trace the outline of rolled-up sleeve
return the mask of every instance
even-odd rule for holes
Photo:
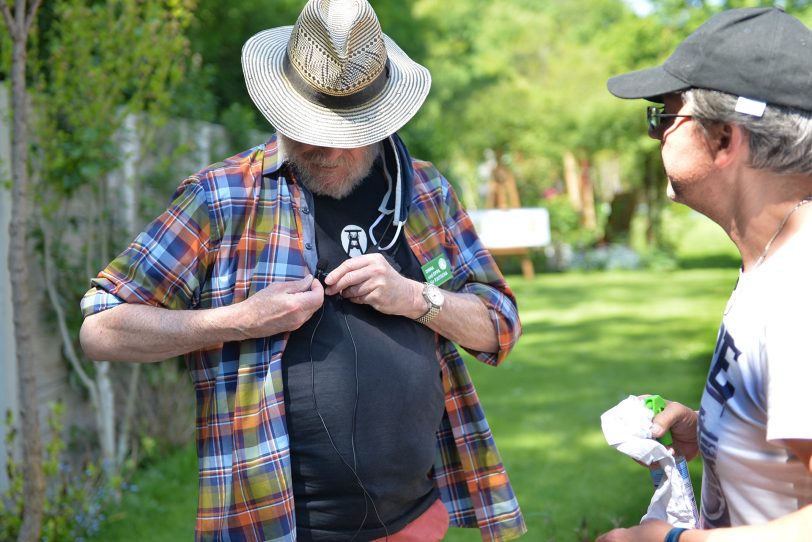
[[[474,294],[482,300],[487,307],[490,319],[496,331],[498,343],[498,351],[494,353],[480,352],[467,350],[479,360],[492,365],[498,365],[506,358],[517,342],[521,334],[521,324],[516,304],[510,293],[501,291],[491,285],[478,283],[469,283],[462,288],[462,292]]]
[[[192,308],[199,302],[201,286],[205,280],[212,253],[212,219],[204,190],[197,178],[189,178],[178,188],[168,209],[146,227],[127,248],[91,281],[91,288],[81,300],[81,309],[84,317],[109,309],[122,303],[136,303],[174,309]]]
[[[81,312],[84,318],[91,315],[107,310],[123,303],[121,299],[114,295],[109,293],[105,290],[94,286],[85,293],[80,303]]]
[[[454,270],[454,276],[449,286],[450,290],[476,295],[486,306],[497,335],[499,349],[493,353],[465,349],[480,361],[496,366],[505,359],[517,342],[521,334],[521,325],[515,297],[507,284],[491,254],[483,245],[468,214],[460,204],[452,188],[449,183],[445,197],[446,219],[444,225],[446,232],[446,243],[454,246],[455,259],[452,263]]]

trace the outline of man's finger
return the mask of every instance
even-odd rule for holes
[[[352,271],[355,271],[364,267],[368,264],[367,260],[369,255],[363,255],[356,257],[347,259],[332,271],[325,277],[325,282],[328,286],[333,285],[340,280],[343,276]]]
[[[297,293],[311,290],[315,278],[311,273],[301,279],[281,283],[284,292],[289,293]]]

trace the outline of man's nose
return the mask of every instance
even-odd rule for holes
[[[338,148],[322,147],[322,157],[331,161],[336,161],[342,156],[345,151],[345,149]]]

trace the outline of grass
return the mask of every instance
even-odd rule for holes
[[[666,272],[648,271],[539,275],[532,281],[513,276],[508,279],[517,296],[524,328],[523,337],[507,361],[497,369],[469,360],[468,364],[531,532],[525,539],[534,542],[561,542],[589,540],[614,526],[636,524],[644,513],[652,493],[647,472],[606,444],[600,428],[600,415],[630,394],[655,393],[697,407],[724,303],[735,281],[738,262],[731,246],[718,228],[694,214],[681,214],[679,259],[688,269]],[[140,474],[135,482],[141,489],[109,515],[108,525],[95,541],[180,540],[192,538],[196,492],[195,459],[191,447]],[[452,529],[445,540],[459,542],[481,540],[476,531]],[[698,494],[701,464],[694,460],[691,471]]]
[[[138,472],[130,485],[135,487],[125,493],[120,503],[109,503],[105,508],[106,519],[100,532],[89,540],[97,542],[134,541],[165,542],[175,542],[194,539],[194,531],[197,501],[197,459],[194,445],[190,444],[174,453],[166,456]]]

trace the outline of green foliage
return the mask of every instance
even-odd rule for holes
[[[591,245],[597,240],[597,235],[581,227],[581,218],[579,213],[572,205],[566,195],[558,195],[544,200],[541,205],[547,209],[550,218],[551,238],[556,243],[565,243],[579,248]]]
[[[12,452],[17,438],[17,431],[13,424],[13,414],[10,409],[6,414],[5,424],[7,429],[4,444],[8,455],[7,460],[7,472],[9,483],[9,488],[0,500],[0,540],[4,541],[16,539],[17,534],[22,524],[23,512],[23,477],[19,466],[14,460]]]
[[[530,0],[448,2],[441,0],[377,0],[373,3],[383,28],[413,59],[429,67],[433,76],[432,90],[420,113],[401,131],[414,155],[435,162],[463,192],[460,197],[471,205],[481,198],[480,180],[473,174],[489,148],[504,157],[511,157],[525,206],[535,204],[539,194],[562,178],[562,157],[567,151],[582,159],[609,152],[621,159],[623,189],[638,188],[645,204],[652,208],[649,242],[660,243],[658,212],[665,202],[661,195],[664,183],[657,144],[646,136],[642,102],[617,100],[605,90],[606,79],[616,74],[657,64],[666,58],[680,41],[715,12],[734,7],[772,5],[771,0],[651,0],[652,12],[644,16],[633,13],[624,0],[569,0],[565,2],[541,2]],[[268,132],[267,122],[254,110],[246,94],[239,62],[241,45],[253,34],[264,29],[294,23],[305,0],[276,1],[271,9],[257,0],[229,4],[213,0],[200,0],[191,36],[193,56],[201,65],[198,91],[184,91],[184,104],[203,102],[208,88],[215,97],[216,114],[205,117],[226,124],[233,137],[245,136],[251,129]],[[812,23],[812,8],[808,0],[784,0],[785,9]]]
[[[43,180],[59,194],[72,195],[79,187],[99,184],[102,176],[117,169],[122,154],[116,136],[128,114],[144,112],[154,116],[166,111],[172,99],[171,91],[183,75],[183,63],[176,61],[188,51],[184,30],[189,24],[194,0],[109,0],[102,3],[85,0],[62,0],[51,6],[52,18],[48,19],[49,32],[42,38],[38,64],[32,70],[37,85],[33,97],[39,112],[36,133],[38,143],[47,153],[47,159],[39,162]]]
[[[229,135],[231,147],[237,152],[251,147],[258,144],[260,141],[255,140],[256,131],[249,128],[253,125],[253,121],[255,114],[255,109],[247,105],[235,102],[229,105],[220,115],[220,122],[226,129]]]
[[[46,476],[47,486],[41,540],[51,542],[72,542],[83,539],[97,532],[104,518],[101,505],[109,495],[110,487],[104,485],[100,468],[92,463],[82,466],[72,466],[66,458],[62,419],[64,415],[64,407],[58,403],[51,408],[48,417],[48,427],[51,439],[47,441],[43,462],[43,469]],[[5,494],[0,497],[0,540],[5,541],[15,540],[22,524],[23,510],[23,473],[14,456],[17,434],[13,424],[13,416],[9,410],[6,417],[7,432],[6,436],[7,464],[9,487]]]
[[[194,16],[194,21],[190,29],[191,47],[195,54],[200,56],[200,62],[210,70],[209,75],[213,84],[216,108],[218,112],[226,110],[234,103],[250,104],[250,100],[245,89],[240,60],[242,46],[249,37],[266,28],[293,24],[304,3],[300,0],[278,0],[271,3],[260,0],[242,0],[238,2],[225,2],[218,0],[199,0]],[[264,122],[258,113],[256,119],[257,126]],[[194,100],[194,94],[188,95],[183,99]],[[213,121],[218,119],[210,118],[202,118],[201,120]]]

